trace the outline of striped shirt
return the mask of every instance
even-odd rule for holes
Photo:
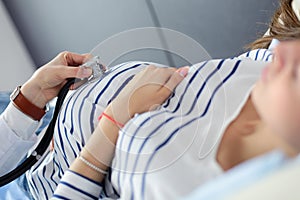
[[[266,62],[272,59],[271,51],[261,49],[248,52],[236,58],[222,59],[217,59],[199,63],[191,66],[188,76],[177,86],[172,96],[158,109],[135,116],[120,131],[115,154],[110,171],[104,182],[100,185],[67,169],[77,156],[97,125],[99,116],[106,107],[134,75],[148,65],[154,63],[134,62],[124,63],[114,67],[114,71],[101,80],[85,85],[70,95],[62,107],[54,134],[55,140],[55,146],[54,151],[45,153],[44,157],[26,174],[30,190],[36,199],[50,199],[64,174],[65,174],[53,198],[62,199],[96,199],[100,198],[123,199],[172,199],[185,196],[198,186],[224,172],[216,161],[216,153],[224,131],[231,121],[236,118],[246,101]]]

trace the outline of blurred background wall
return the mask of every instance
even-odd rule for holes
[[[0,91],[10,91],[18,85],[22,84],[25,81],[30,77],[34,70],[33,66],[34,66],[33,62],[20,36],[2,2],[0,2],[0,55],[1,61],[0,84]]]
[[[66,50],[81,53],[89,52],[98,44],[104,41],[111,36],[127,30],[138,28],[155,26],[145,0],[128,0],[124,1],[110,0],[91,0],[87,1],[79,0],[45,0],[41,1],[37,0],[2,0],[3,3],[14,25],[15,33],[20,36],[21,40],[18,45],[12,43],[6,46],[25,46],[28,54],[36,67],[40,66],[47,62],[60,52]],[[157,14],[161,26],[184,34],[202,45],[212,58],[216,58],[231,57],[239,54],[244,51],[243,47],[250,42],[266,31],[270,17],[278,4],[277,0],[174,0],[153,0],[153,5]],[[166,63],[165,57],[159,52],[149,51],[138,51],[121,56],[114,62],[120,62],[128,60],[149,60],[162,63]],[[9,33],[1,34],[2,40],[16,41],[9,37]],[[176,65],[184,64],[184,61],[178,61]],[[22,60],[17,54],[12,57]],[[4,83],[1,77],[1,85]]]

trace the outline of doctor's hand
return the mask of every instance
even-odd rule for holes
[[[93,70],[84,68],[77,67],[85,62],[91,56],[87,54],[83,55],[69,52],[63,52],[58,54],[55,58],[45,65],[36,70],[30,79],[21,87],[21,91],[24,96],[32,103],[38,107],[44,108],[47,103],[52,99],[57,96],[60,90],[67,81],[66,78],[84,78],[90,76]]]
[[[138,114],[152,110],[156,109],[159,106],[170,96],[175,88],[184,78],[187,74],[189,69],[188,67],[183,67],[178,69],[169,67],[170,68],[162,68],[151,65],[136,75],[134,77],[123,89],[120,93],[112,102],[105,111],[106,114],[112,117],[117,121],[122,124],[124,124],[136,114]]]

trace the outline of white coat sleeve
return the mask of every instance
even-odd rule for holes
[[[2,144],[0,146],[0,175],[3,175],[17,166],[17,165],[27,153],[30,148],[34,145],[37,139],[36,135],[34,134],[37,129],[40,125],[42,121],[35,121],[20,111],[11,103],[10,103],[4,112],[0,116],[0,140]]]

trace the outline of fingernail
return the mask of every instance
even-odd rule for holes
[[[181,68],[177,70],[178,73],[183,77],[184,77],[188,74],[188,70],[190,70],[186,67],[182,68]]]
[[[82,74],[85,76],[90,76],[92,73],[92,69],[90,68],[85,67],[84,69],[83,67]]]

